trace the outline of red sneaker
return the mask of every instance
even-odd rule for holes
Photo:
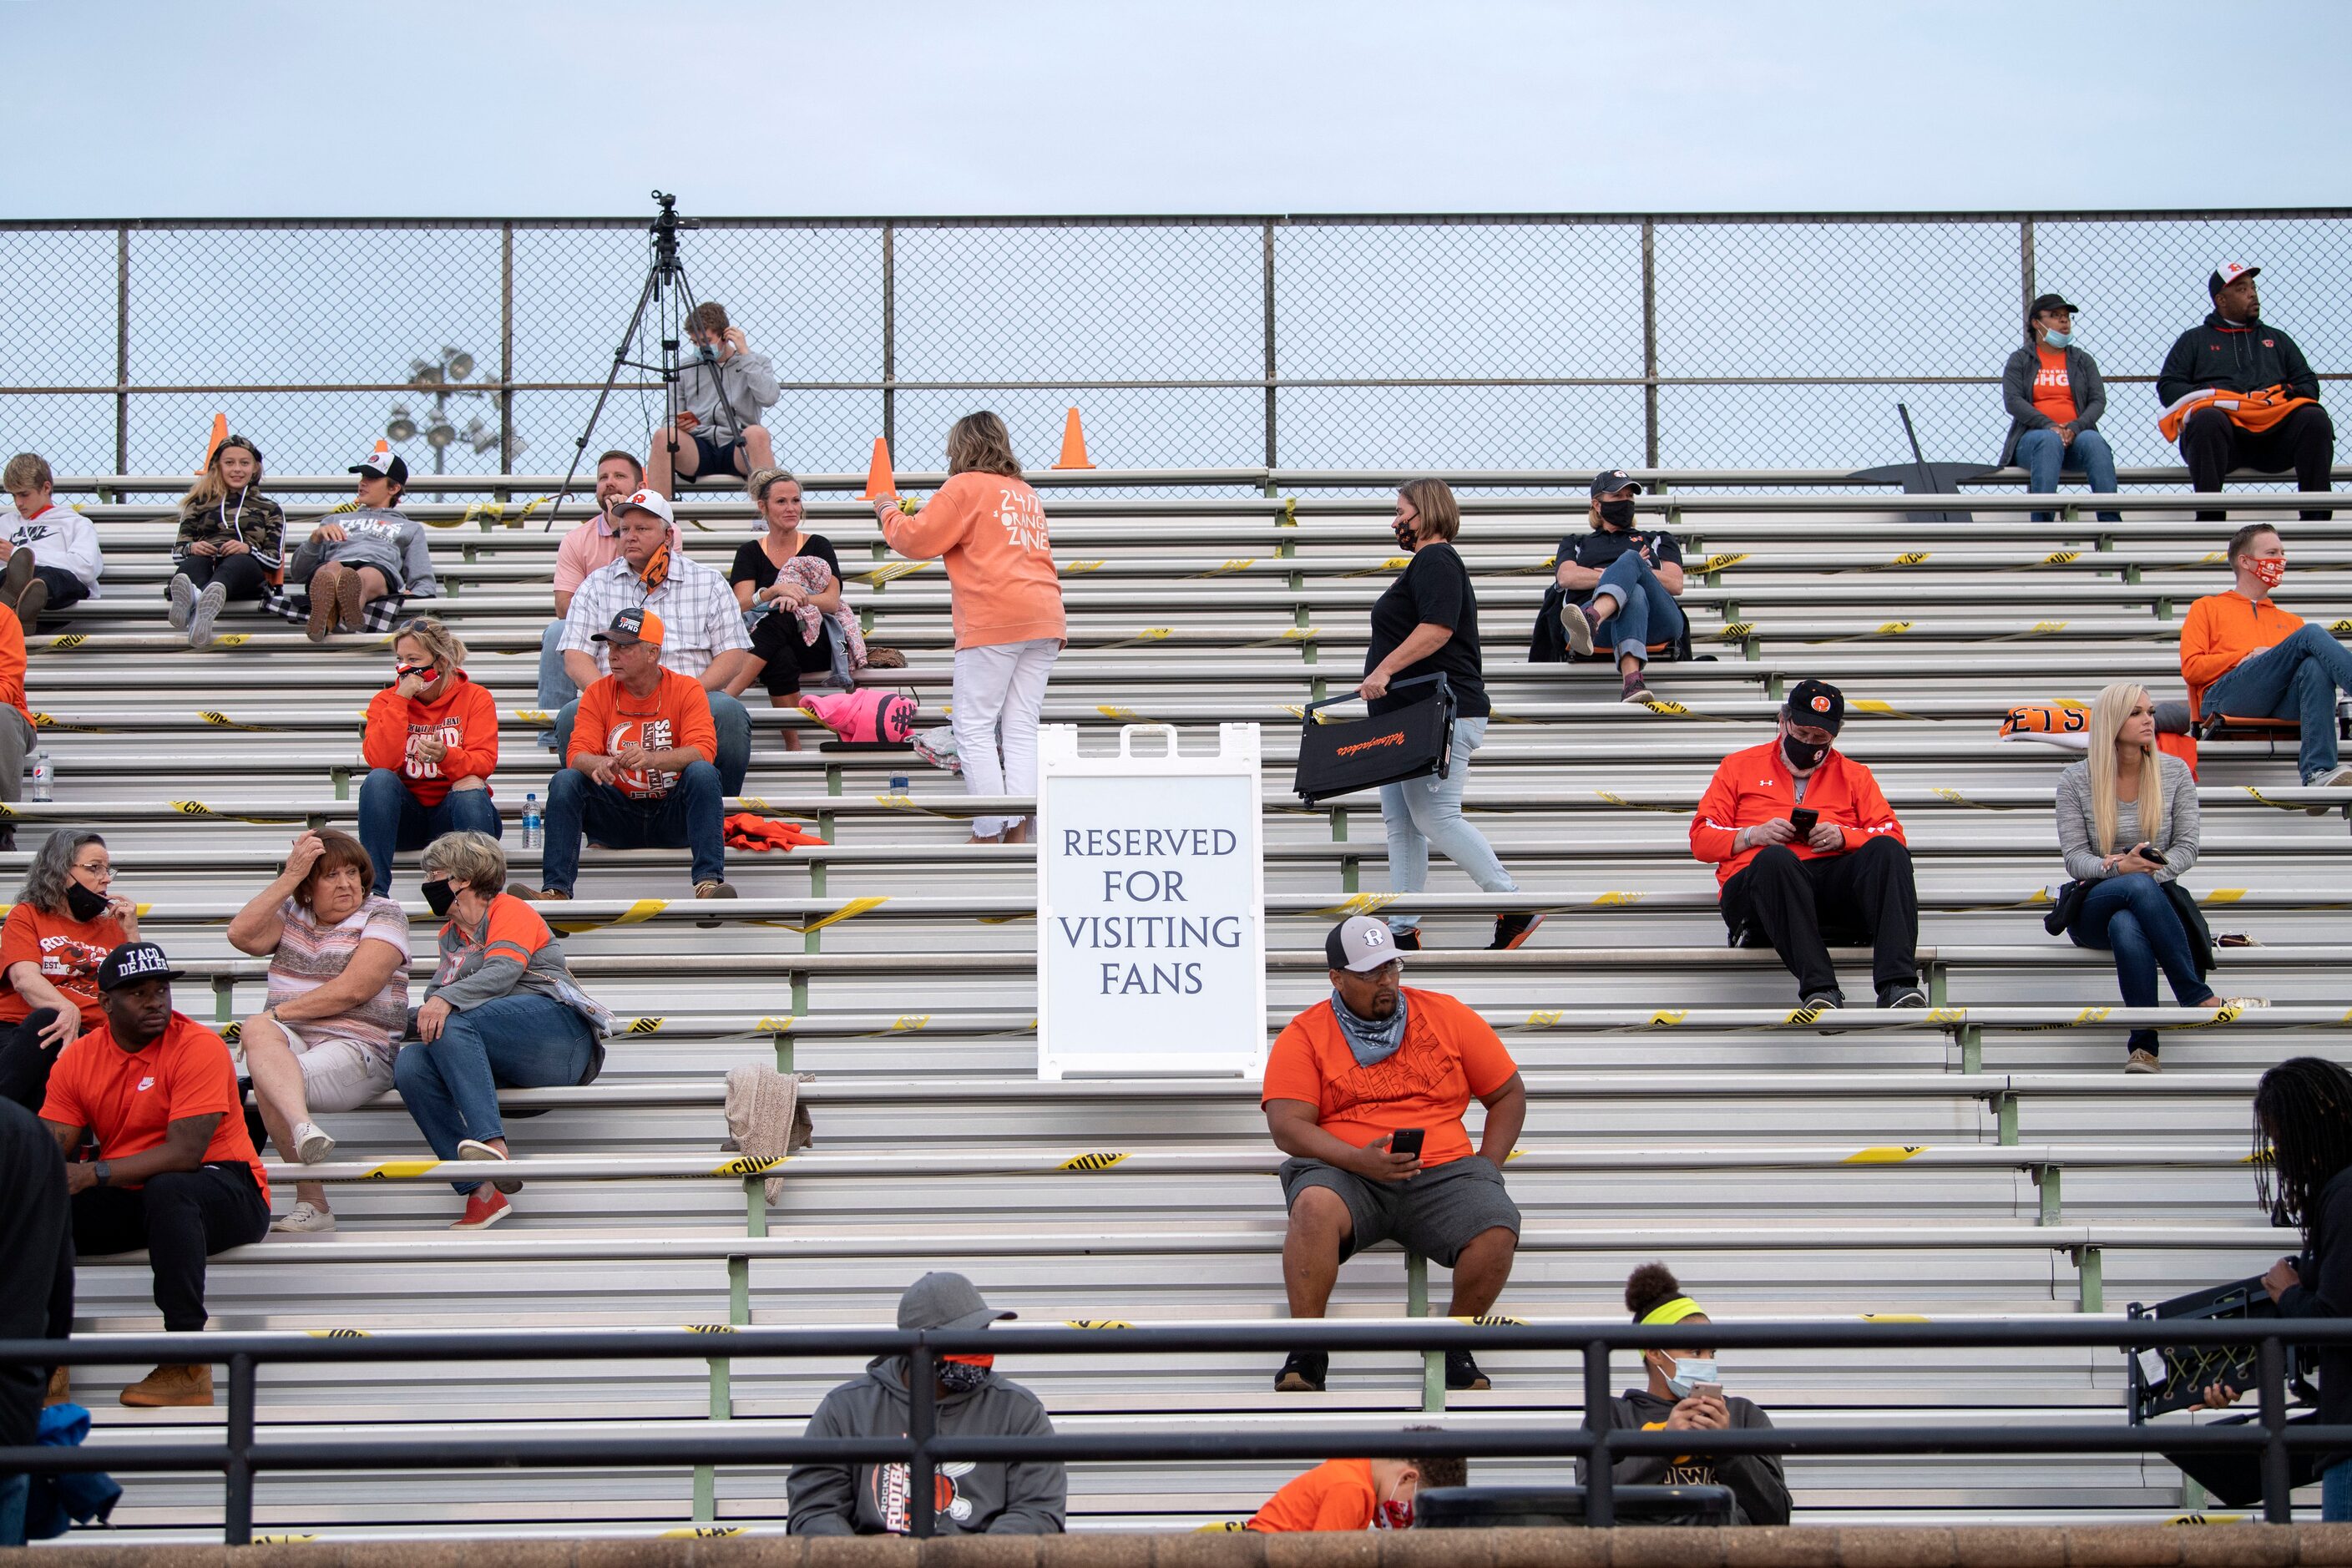
[[[513,1212],[509,1199],[487,1183],[477,1187],[468,1196],[464,1213],[449,1228],[476,1230],[487,1228],[507,1218]]]

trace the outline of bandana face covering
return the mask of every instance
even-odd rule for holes
[[[665,542],[649,560],[639,575],[642,586],[648,593],[659,588],[667,580],[669,572],[671,558],[670,547]]]
[[[989,1378],[992,1366],[993,1356],[976,1357],[943,1357],[935,1364],[935,1374],[940,1385],[950,1394],[969,1393],[983,1385]]]
[[[1354,1014],[1335,987],[1331,996],[1331,1005],[1357,1065],[1369,1068],[1394,1054],[1402,1046],[1407,1016],[1407,999],[1400,993],[1396,1008],[1387,1020],[1364,1019]]]
[[[2247,562],[2248,570],[2266,589],[2274,590],[2280,585],[2285,573],[2286,563],[2284,557],[2252,559]]]

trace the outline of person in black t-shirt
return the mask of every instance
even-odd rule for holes
[[[1680,546],[1670,531],[1637,529],[1633,497],[1643,489],[1622,469],[1597,473],[1591,483],[1591,531],[1580,538],[1563,539],[1558,553],[1557,582],[1562,592],[1556,604],[1548,597],[1545,614],[1557,613],[1571,655],[1589,656],[1598,646],[1615,649],[1622,680],[1622,700],[1630,702],[1646,701],[1650,695],[1643,676],[1652,645],[1679,641],[1688,625],[1675,601],[1685,588]]]
[[[1460,530],[1460,511],[1450,488],[1434,479],[1410,481],[1399,492],[1393,528],[1400,545],[1413,552],[1405,571],[1374,604],[1363,679],[1357,689],[1375,715],[1408,707],[1431,694],[1422,687],[1391,695],[1393,684],[1443,672],[1457,703],[1451,761],[1445,776],[1429,775],[1381,787],[1391,888],[1399,893],[1419,892],[1425,885],[1430,847],[1433,845],[1488,892],[1513,892],[1518,888],[1485,837],[1460,811],[1470,756],[1482,742],[1491,708],[1483,683],[1475,599],[1466,567],[1451,542]],[[1516,949],[1545,917],[1515,911],[1497,917],[1493,949]],[[1402,949],[1419,949],[1418,915],[1391,917],[1391,930]]]
[[[835,547],[823,536],[803,531],[803,498],[798,480],[788,472],[767,468],[753,475],[745,488],[766,530],[739,547],[728,578],[746,615],[761,611],[751,624],[751,660],[729,686],[730,695],[738,695],[756,681],[764,686],[773,708],[796,708],[803,675],[827,673],[832,666],[831,646],[823,626],[812,640],[793,610],[806,604],[830,615],[841,608],[840,568]],[[822,563],[827,574],[827,586],[816,592],[803,585],[784,567],[797,558]],[[785,750],[800,750],[797,731],[787,727],[783,732]]]

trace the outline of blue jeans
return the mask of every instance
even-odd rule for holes
[[[2063,468],[2070,458],[2081,469],[2094,493],[2114,494],[2118,490],[2112,451],[2103,437],[2094,430],[2078,431],[2070,449],[2055,429],[2044,427],[2025,432],[2019,440],[2015,458],[2028,469],[2031,493],[2050,494],[2058,491]],[[2105,509],[2097,513],[2100,521],[2121,521],[2119,512]],[[2054,513],[2036,510],[2032,516],[2032,521],[2052,521]]]
[[[1585,604],[1604,592],[1615,598],[1619,610],[1597,627],[1595,642],[1612,647],[1620,656],[1630,656],[1645,665],[1652,642],[1668,643],[1680,637],[1686,625],[1676,602],[1659,581],[1653,568],[1638,552],[1628,550],[1606,569]]]
[[[634,799],[611,785],[595,784],[577,769],[566,768],[552,776],[545,817],[542,888],[568,893],[573,889],[583,834],[610,847],[688,847],[692,853],[691,879],[696,883],[723,880],[724,802],[715,767],[698,761],[687,766],[666,796],[645,800]]]
[[[554,714],[577,700],[580,691],[565,669],[559,645],[565,623],[560,618],[543,628],[541,640],[536,696],[538,709]],[[541,743],[553,750],[554,744],[551,731],[541,731]]]
[[[401,774],[390,769],[375,769],[363,780],[358,801],[358,836],[374,868],[374,893],[389,892],[394,852],[417,850],[443,834],[455,831],[478,831],[495,838],[502,837],[500,816],[488,789],[451,790],[439,805],[428,807],[420,803]]]
[[[1435,774],[1381,786],[1381,797],[1389,846],[1389,872],[1391,889],[1400,893],[1418,892],[1425,886],[1430,848],[1433,846],[1463,870],[1486,892],[1516,892],[1517,886],[1482,834],[1464,817],[1461,809],[1470,756],[1481,743],[1488,721],[1486,717],[1456,718],[1448,777],[1442,779]],[[1391,916],[1391,929],[1400,931],[1418,929],[1419,915]]]
[[[2067,933],[2078,947],[2113,952],[2125,1005],[2146,1008],[2158,1005],[2157,975],[2159,965],[2181,1005],[2198,1005],[2215,994],[2199,975],[2191,941],[2165,889],[2151,874],[2141,872],[2112,876],[2095,884],[2087,892]],[[2126,1048],[2158,1051],[2158,1032],[2137,1028],[2130,1033]]]
[[[718,691],[708,691],[708,696],[716,734],[716,765],[723,795],[740,795],[749,765],[751,726],[749,714],[738,699]],[[554,729],[554,748],[559,758],[567,759],[578,704],[576,697],[562,707]]]
[[[26,1544],[26,1518],[29,1489],[29,1476],[18,1474],[0,1477],[0,1548],[23,1547]]]
[[[456,1160],[461,1139],[488,1142],[504,1136],[496,1095],[497,1089],[571,1086],[582,1081],[593,1059],[594,1037],[586,1021],[574,1009],[541,994],[517,992],[450,1015],[437,1040],[407,1042],[394,1060],[395,1086],[410,1113],[439,1159]],[[469,1194],[479,1183],[457,1183],[457,1191]]]
[[[2277,645],[2245,658],[2205,689],[2200,714],[2296,719],[2301,726],[2299,763],[2302,781],[2306,784],[2335,769],[2339,760],[2336,710],[2339,692],[2352,691],[2352,653],[2319,624],[2307,623]]]
[[[2352,1458],[2339,1461],[2322,1472],[2322,1522],[2352,1522]]]

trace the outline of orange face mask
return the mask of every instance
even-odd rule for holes
[[[2286,568],[2284,557],[2251,559],[2246,563],[2249,572],[2267,589],[2275,589],[2282,583]]]
[[[666,543],[656,550],[640,574],[642,585],[649,592],[661,586],[666,581],[669,571],[671,557],[669,546]]]

